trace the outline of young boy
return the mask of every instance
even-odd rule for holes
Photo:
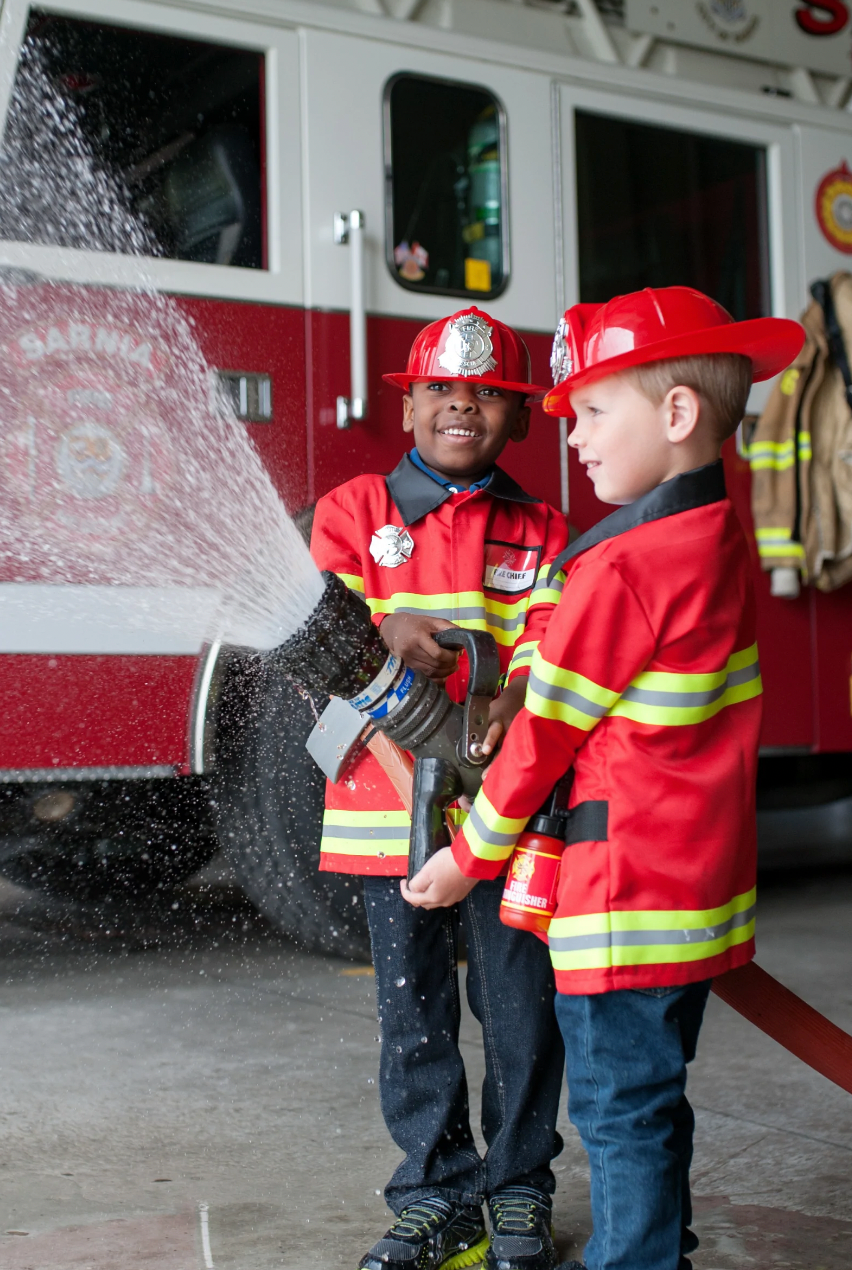
[[[570,768],[574,773],[557,911],[548,933],[558,992],[556,1009],[566,1046],[570,1115],[589,1155],[594,1232],[585,1252],[587,1270],[688,1270],[697,1241],[691,1230],[689,1175],[694,1119],[684,1091],[711,979],[753,957],[755,882],[755,777],[761,706],[751,574],[746,539],[726,493],[719,448],[742,418],[751,381],[768,378],[792,362],[804,338],[798,323],[769,318],[735,323],[720,306],[690,288],[672,287],[569,309],[557,334],[553,362],[564,374],[544,403],[548,412],[576,417],[570,441],[602,501],[620,508],[575,542],[556,562],[574,561],[558,607],[532,661],[526,700],[454,846],[434,855],[405,894],[429,908],[453,902],[476,879],[496,876],[528,819]]]
[[[555,1130],[563,1063],[562,1043],[553,1013],[554,985],[546,949],[539,941],[500,925],[501,881],[487,883],[446,911],[428,913],[403,901],[399,881],[406,873],[410,821],[382,768],[365,750],[340,782],[328,786],[320,869],[363,874],[382,1031],[380,1090],[383,1115],[393,1139],[405,1154],[384,1192],[398,1219],[359,1263],[370,1270],[446,1270],[482,1262],[507,1270],[550,1270],[556,1259],[550,1232],[553,1157],[562,1146]],[[568,540],[564,516],[524,491],[494,463],[508,442],[525,440],[530,422],[526,396],[535,392],[527,347],[512,329],[473,307],[424,328],[412,346],[406,372],[384,377],[403,391],[403,427],[416,444],[388,477],[364,474],[334,490],[317,504],[312,537],[313,558],[366,597],[386,644],[410,666],[445,684],[455,701],[464,698],[466,674],[456,653],[438,647],[431,635],[454,624],[492,632],[508,682],[492,706],[485,749],[493,751],[523,701],[530,661],[560,592],[562,575],[548,583],[551,565]],[[460,921],[466,932],[468,952],[467,992],[472,1011],[483,1026],[486,1065],[481,1122],[488,1153],[480,1160],[470,1129],[467,1086],[459,1044],[457,945]],[[489,1200],[491,1243],[485,1233],[481,1205]]]

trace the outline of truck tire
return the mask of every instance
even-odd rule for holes
[[[19,885],[73,901],[126,903],[170,891],[211,859],[217,849],[209,787],[202,778],[183,777],[171,779],[23,784],[0,786],[0,873]]]
[[[232,662],[225,677],[217,711],[216,773],[217,809],[220,842],[246,894],[273,926],[303,948],[364,961],[371,960],[361,877],[318,872],[325,779],[305,749],[305,741],[316,720],[310,701],[291,683],[256,660],[246,659]],[[316,711],[321,712],[327,702],[316,701]]]

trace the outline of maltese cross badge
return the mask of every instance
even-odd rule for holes
[[[411,557],[414,547],[413,540],[406,529],[388,524],[373,532],[369,549],[371,555],[378,565],[394,568],[406,562]]]

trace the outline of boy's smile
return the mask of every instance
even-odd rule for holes
[[[467,486],[486,474],[497,459],[509,440],[520,441],[526,437],[529,425],[529,408],[522,404],[522,394],[485,383],[457,380],[453,381],[415,382],[404,399],[404,431],[413,432],[416,447],[423,462],[441,475]]]

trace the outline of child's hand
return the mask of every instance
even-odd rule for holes
[[[489,710],[489,726],[483,746],[483,754],[491,754],[500,744],[513,719],[523,706],[527,685],[527,676],[519,675],[507,685],[503,692],[491,702]]]
[[[445,619],[411,614],[399,613],[386,616],[379,627],[380,633],[391,652],[402,660],[412,669],[420,671],[430,679],[441,684],[457,669],[459,651],[441,648],[432,637],[432,633],[452,628],[454,624]]]
[[[476,884],[477,879],[465,877],[456,863],[450,847],[445,847],[435,853],[409,883],[405,878],[401,879],[400,887],[403,898],[414,906],[428,909],[453,906],[466,897]]]

